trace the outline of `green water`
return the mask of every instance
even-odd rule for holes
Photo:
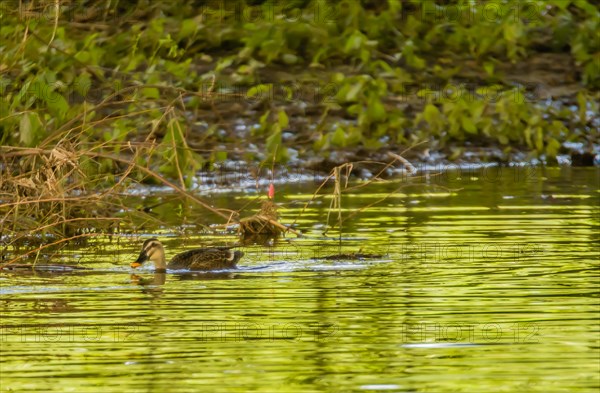
[[[341,243],[337,232],[321,235],[331,199],[323,198],[307,210],[297,224],[308,235],[300,240],[291,235],[273,247],[247,246],[237,272],[154,275],[149,267],[134,273],[127,265],[135,258],[142,238],[97,239],[85,248],[65,250],[54,262],[81,262],[96,269],[86,274],[28,274],[0,273],[1,350],[0,385],[2,392],[508,392],[596,392],[600,384],[598,235],[599,223],[598,169],[505,169],[495,172],[449,172],[398,190],[399,182],[375,184],[356,189],[342,199],[344,217],[396,190],[395,194],[344,222]],[[316,188],[315,183],[277,187],[283,223],[290,223]],[[169,255],[209,242],[224,244],[236,241],[233,235],[169,237],[169,229],[157,229]],[[232,195],[214,194],[215,205],[243,206],[250,198],[239,193]],[[327,255],[360,251],[384,256],[362,260],[327,260]]]

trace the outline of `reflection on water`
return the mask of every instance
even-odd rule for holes
[[[303,238],[290,237],[270,247],[246,245],[238,271],[154,274],[150,266],[132,273],[128,266],[139,248],[139,239],[123,239],[111,246],[99,239],[95,247],[65,251],[64,256],[94,267],[93,272],[0,272],[1,391],[80,392],[250,392],[350,392],[355,391],[426,392],[590,392],[599,386],[598,287],[599,194],[597,169],[567,169],[526,172],[504,170],[493,178],[475,173],[446,175],[424,181],[446,187],[410,187],[344,222],[341,236],[322,237],[329,199],[308,209],[298,223],[308,234]],[[398,188],[398,183],[385,183],[362,188],[341,200],[345,216]],[[203,244],[233,244],[235,237],[196,236],[174,237],[161,231],[169,255]],[[289,222],[299,214],[311,188],[291,186],[283,192],[282,222]],[[351,253],[380,254],[380,258],[353,258]],[[238,204],[247,203],[246,197],[238,195]],[[341,259],[325,257],[341,253]]]

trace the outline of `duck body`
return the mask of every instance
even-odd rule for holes
[[[183,269],[196,270],[219,270],[236,268],[237,263],[244,253],[240,251],[231,251],[231,247],[212,247],[203,249],[194,249],[178,254],[168,263],[167,268],[175,270]]]
[[[163,272],[167,269],[180,270],[209,271],[214,270],[235,269],[237,263],[244,254],[240,251],[232,251],[232,247],[215,247],[195,249],[178,254],[167,264],[162,243],[156,239],[148,239],[143,244],[141,253],[136,261],[131,264],[131,268],[136,268],[142,265],[146,261],[150,260],[154,263],[156,272]]]

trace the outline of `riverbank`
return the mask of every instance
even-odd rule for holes
[[[152,198],[152,186],[167,187],[220,223],[236,221],[242,213],[226,206],[211,207],[212,203],[195,195],[220,171],[238,171],[257,185],[263,170],[275,169],[266,176],[275,183],[293,171],[339,182],[348,174],[366,182],[393,178],[426,168],[461,165],[598,166],[600,119],[598,9],[589,2],[502,1],[477,3],[454,18],[455,3],[443,1],[381,3],[310,1],[291,7],[279,2],[213,2],[199,9],[184,2],[123,4],[99,0],[69,4],[49,0],[2,8],[4,44],[0,56],[1,234],[10,238],[73,237],[92,231],[107,233],[122,230],[121,222],[131,231],[155,218],[129,198],[133,189]],[[257,186],[245,188],[264,195],[265,190]]]

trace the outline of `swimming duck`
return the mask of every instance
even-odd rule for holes
[[[158,240],[153,238],[147,240],[143,243],[142,250],[137,260],[129,265],[133,268],[137,268],[150,259],[155,264],[155,272],[165,272],[167,268],[175,270],[182,269],[206,271],[228,269],[236,268],[236,264],[244,254],[242,251],[232,251],[230,247],[215,247],[190,250],[179,254],[173,257],[167,266],[163,244]]]

